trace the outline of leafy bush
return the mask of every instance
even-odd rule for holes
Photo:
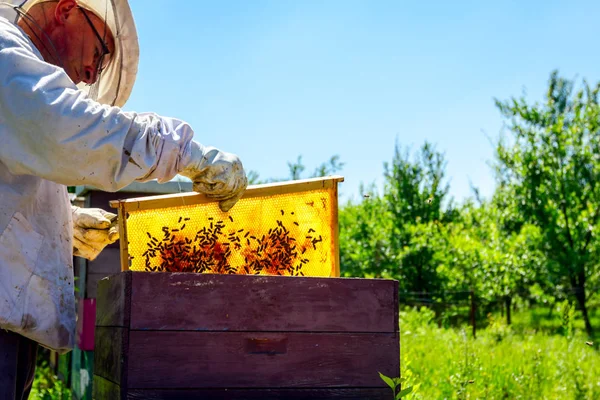
[[[30,396],[30,400],[71,400],[72,397],[71,392],[67,386],[54,374],[47,361],[39,359],[35,374],[35,378]]]

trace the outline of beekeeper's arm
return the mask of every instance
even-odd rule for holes
[[[0,147],[0,160],[14,174],[29,174],[66,185],[91,185],[106,191],[116,191],[135,181],[145,181],[156,179],[161,183],[169,181],[178,173],[192,179],[194,190],[219,200],[222,211],[228,211],[241,196],[248,184],[241,162],[237,156],[204,146],[192,140],[193,132],[188,124],[179,120],[156,115],[125,112],[118,108],[102,105],[89,99],[76,87],[63,70],[40,60],[27,44],[15,43],[14,47],[8,46],[0,49],[0,123],[6,126]]]

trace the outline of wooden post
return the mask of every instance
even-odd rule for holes
[[[127,230],[127,226],[126,221],[128,214],[125,208],[125,203],[118,203],[119,213],[118,221],[119,227],[119,233],[120,237],[119,239],[120,253],[121,267],[121,271],[127,271],[129,268],[128,247]]]
[[[471,322],[472,326],[473,338],[476,338],[476,320],[475,315],[476,307],[474,290],[472,288],[470,291],[471,304],[470,311]]]

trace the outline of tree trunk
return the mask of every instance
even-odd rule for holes
[[[580,280],[575,288],[575,296],[578,301],[579,305],[581,309],[584,320],[586,331],[589,337],[593,337],[593,329],[589,319],[586,303],[585,284],[584,286],[585,280]]]
[[[505,299],[506,313],[506,317],[507,325],[511,325],[511,309],[512,297],[510,296],[506,296]]]

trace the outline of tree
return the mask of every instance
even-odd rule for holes
[[[396,258],[394,262],[398,270],[397,277],[402,280],[405,290],[419,292],[440,290],[442,283],[437,272],[436,247],[444,242],[440,238],[437,224],[451,221],[457,215],[448,197],[449,185],[444,182],[446,161],[443,154],[437,151],[434,146],[426,141],[411,161],[408,149],[403,150],[396,144],[394,157],[391,164],[385,163],[385,188],[384,197],[391,220],[391,228],[389,234],[389,245]]]
[[[427,142],[425,142],[411,161],[408,148],[403,149],[396,144],[394,157],[391,164],[384,162],[385,192],[385,198],[394,217],[401,226],[405,223],[439,221],[445,222],[452,219],[452,204],[447,204],[449,212],[444,211],[444,202],[448,200],[449,184],[444,182],[446,162],[444,154],[436,151],[435,146]]]
[[[361,184],[360,193],[364,200],[356,205],[349,202],[339,209],[339,238],[341,273],[345,276],[357,276],[373,278],[397,278],[397,268],[393,268],[395,256],[391,251],[389,244],[389,233],[391,229],[391,218],[384,199],[378,195],[374,185],[370,185],[367,191]]]
[[[256,184],[260,184],[302,179],[302,174],[306,168],[302,161],[302,156],[299,155],[296,162],[287,162],[289,173],[289,177],[281,178],[274,177],[262,180],[257,172],[253,170],[251,170],[247,173],[249,184],[255,185]],[[334,174],[342,170],[344,163],[339,161],[339,155],[334,155],[326,162],[319,165],[309,177],[309,178],[322,177]]]
[[[591,276],[597,276],[599,249],[596,237],[599,228],[600,204],[600,142],[598,138],[600,123],[600,107],[598,101],[599,84],[592,87],[584,80],[582,88],[575,92],[573,81],[561,78],[555,70],[550,77],[546,98],[543,104],[528,104],[524,98],[514,98],[503,102],[496,99],[496,105],[507,120],[511,138],[501,137],[496,148],[496,171],[500,186],[510,191],[524,222],[529,222],[539,227],[543,240],[543,250],[548,260],[549,274],[558,282],[568,282],[581,310],[587,332],[591,335],[593,330],[589,318],[586,305],[586,285]]]
[[[431,144],[425,142],[412,160],[408,149],[403,149],[396,145],[394,159],[389,163],[385,163],[385,182],[383,194],[379,195],[373,185],[366,191],[361,187],[362,201],[357,204],[347,203],[340,211],[340,257],[344,275],[391,278],[398,279],[401,291],[440,291],[444,285],[442,276],[437,271],[445,252],[446,237],[443,222],[451,220],[456,215],[451,206],[444,210],[443,203],[450,203],[447,198],[448,185],[444,183],[445,156],[437,151]]]
[[[506,309],[507,323],[511,324],[511,306],[514,296],[520,293],[525,293],[534,282],[539,278],[544,262],[539,250],[540,244],[540,235],[539,230],[536,226],[529,224],[523,224],[517,229],[510,231],[503,230],[503,210],[499,208],[492,202],[485,202],[476,207],[468,204],[463,208],[460,228],[453,233],[454,239],[466,235],[462,243],[470,243],[471,256],[475,256],[476,262],[471,261],[478,268],[471,273],[473,281],[469,284],[477,288],[479,297],[484,301],[494,302],[498,299],[503,299]],[[452,240],[455,252],[460,242]],[[463,265],[460,269],[468,269],[469,265]]]

